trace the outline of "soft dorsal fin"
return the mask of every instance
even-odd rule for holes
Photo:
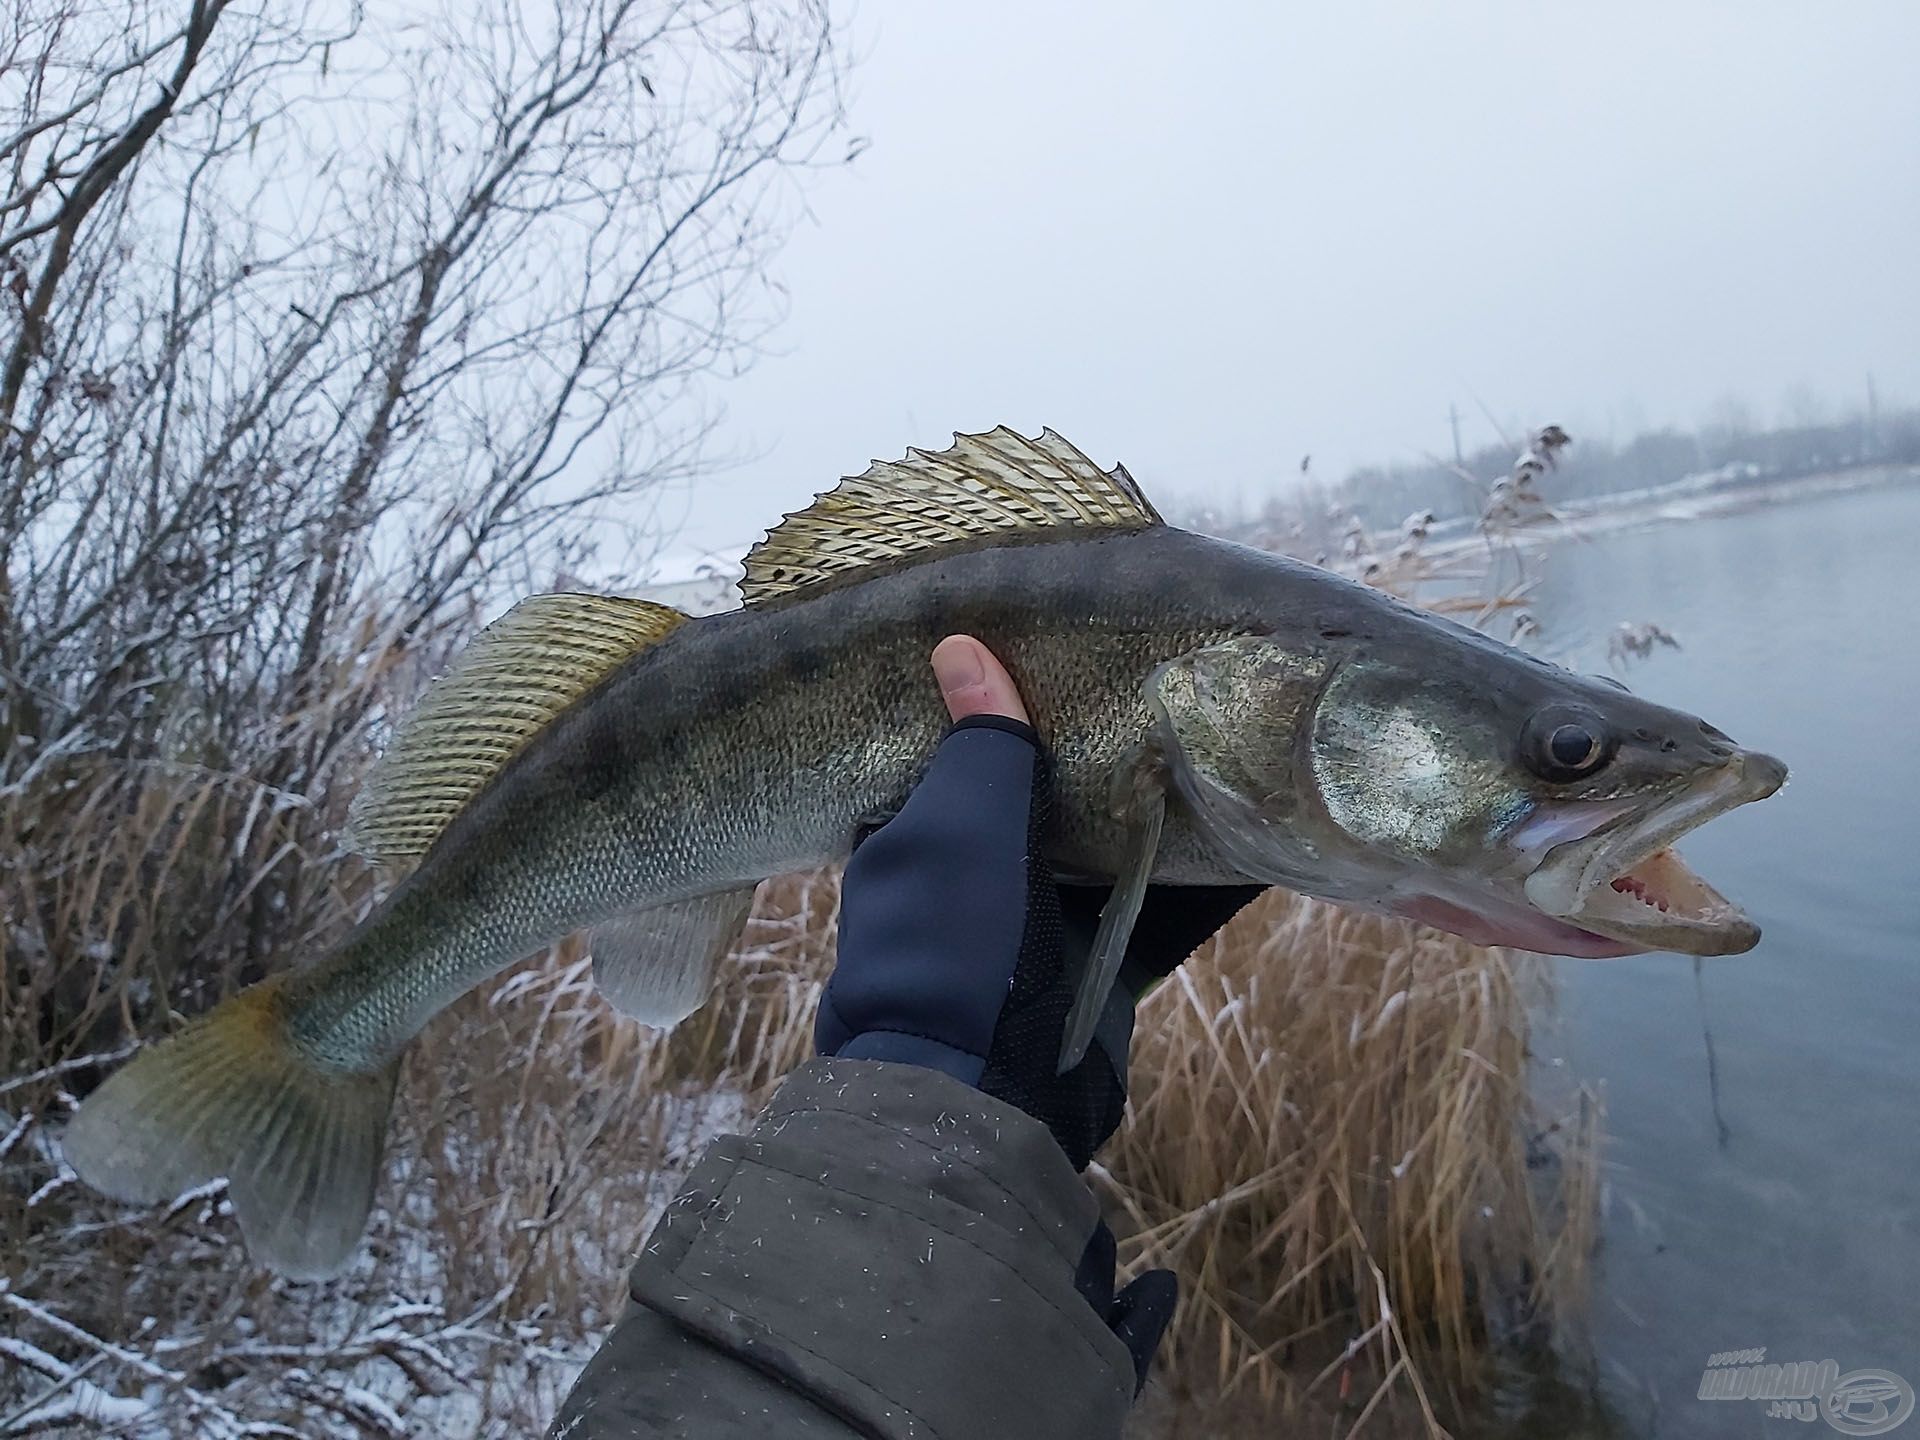
[[[545,594],[523,600],[476,637],[445,673],[435,680],[362,785],[349,813],[349,838],[357,850],[380,862],[401,865],[423,856],[456,814],[546,725],[628,658],[652,645],[688,618],[674,609],[640,599],[579,594]]]
[[[749,605],[857,570],[953,544],[973,542],[998,534],[1068,527],[1135,529],[1163,523],[1122,466],[1108,473],[1050,429],[1033,440],[1003,426],[979,435],[956,435],[953,447],[937,453],[914,449],[898,462],[877,462],[789,516],[747,554],[740,590]]]

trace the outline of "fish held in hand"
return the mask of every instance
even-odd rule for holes
[[[355,802],[354,835],[372,855],[409,871],[372,915],[327,954],[238,995],[136,1058],[87,1099],[66,1132],[65,1153],[81,1178],[108,1194],[150,1202],[223,1174],[252,1254],[284,1274],[322,1277],[350,1257],[370,1206],[399,1054],[430,1019],[468,989],[571,931],[589,930],[597,982],[619,1008],[651,1024],[672,1024],[702,1004],[762,878],[842,858],[856,833],[897,810],[935,749],[947,720],[926,656],[947,633],[977,635],[1007,664],[1055,756],[1057,795],[1044,841],[1056,874],[1113,887],[1068,1031],[1063,1064],[1082,1054],[1148,886],[1258,882],[1426,922],[1486,943],[1597,957],[1657,949],[1714,955],[1750,949],[1758,928],[1679,860],[1672,843],[1705,820],[1778,789],[1786,770],[1691,716],[1561,669],[1315,567],[1165,525],[1124,469],[1103,470],[1051,431],[1031,439],[1002,428],[868,469],[785,520],[747,556],[741,610],[694,620],[643,600],[577,595],[534,596],[487,630],[426,696]]]

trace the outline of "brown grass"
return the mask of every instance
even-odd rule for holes
[[[1159,1372],[1176,1417],[1327,1415],[1343,1434],[1396,1422],[1405,1433],[1439,1434],[1487,1399],[1500,1358],[1578,1334],[1594,1217],[1598,1110],[1582,1095],[1570,1128],[1541,1119],[1526,1087],[1528,1012],[1546,993],[1537,963],[1397,921],[1363,916],[1275,892],[1178,972],[1142,1005],[1129,1119],[1091,1172],[1119,1232],[1129,1270],[1165,1265],[1181,1274],[1184,1302]],[[577,1237],[574,1249],[548,1245],[521,1277],[521,1306],[564,1316],[601,1311],[619,1265],[581,1269],[577,1235],[590,1230],[610,1260],[637,1236],[665,1188],[651,1170],[610,1210],[609,1161],[620,1155],[680,1158],[667,1136],[690,1097],[721,1093],[749,1113],[810,1049],[813,1008],[831,960],[838,887],[832,874],[773,881],[714,1001],[684,1027],[664,1037],[617,1019],[593,995],[578,961],[530,969],[504,987],[540,1010],[550,1095],[518,1113],[575,1112],[569,1127],[542,1126],[553,1173],[567,1175],[553,1223]],[[520,1140],[491,1182],[499,1196],[526,1195],[528,1143]],[[490,1215],[453,1250],[482,1254],[507,1215]],[[459,1045],[471,1054],[497,1054],[458,1026]],[[554,1055],[576,1055],[589,1074],[582,1080]],[[473,1183],[450,1153],[447,1170]]]
[[[1498,1348],[1574,1325],[1591,1241],[1594,1112],[1586,1111],[1545,1187],[1529,1170],[1529,1138],[1543,1129],[1525,1087],[1527,1010],[1540,988],[1532,965],[1430,932],[1274,894],[1179,971],[1142,1005],[1131,1115],[1092,1173],[1134,1268],[1167,1264],[1182,1275],[1184,1304],[1162,1360],[1159,1412],[1178,1428],[1207,1416],[1323,1416],[1343,1433],[1439,1433],[1487,1393]],[[616,1018],[598,998],[576,947],[518,968],[435,1023],[409,1066],[387,1180],[366,1261],[332,1287],[285,1286],[247,1265],[215,1196],[167,1214],[100,1205],[72,1184],[27,1206],[27,1196],[59,1178],[49,1153],[18,1145],[0,1199],[9,1286],[104,1341],[143,1352],[164,1336],[171,1368],[235,1413],[286,1425],[339,1414],[284,1377],[319,1345],[356,1385],[378,1378],[417,1398],[450,1395],[481,1418],[474,1433],[508,1434],[545,1416],[589,1338],[617,1312],[627,1258],[711,1126],[740,1124],[810,1048],[813,1005],[830,962],[838,884],[823,874],[772,882],[714,1001],[667,1035]],[[61,1112],[60,1078],[0,1097],[13,1111]],[[395,1337],[376,1322],[401,1299],[432,1307]],[[42,1334],[35,1343],[82,1364],[87,1347]],[[451,1374],[419,1356],[451,1351]]]
[[[1590,1147],[1566,1171],[1566,1210],[1529,1175],[1529,1138],[1542,1128],[1526,1089],[1527,1008],[1544,993],[1535,963],[1394,920],[1356,914],[1274,892],[1143,1004],[1130,1120],[1106,1155],[1102,1179],[1132,1227],[1122,1255],[1180,1273],[1186,1299],[1170,1342],[1168,1370],[1177,1389],[1218,1402],[1246,1394],[1287,1412],[1312,1401],[1394,1394],[1431,1430],[1486,1396],[1498,1346],[1541,1335],[1576,1309],[1583,1242],[1559,1216],[1583,1212]]]

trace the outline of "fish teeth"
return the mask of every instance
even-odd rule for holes
[[[1655,907],[1663,913],[1669,912],[1669,904],[1666,900],[1650,896],[1644,882],[1630,874],[1621,876],[1611,882],[1611,888],[1618,893],[1633,895],[1644,904]]]

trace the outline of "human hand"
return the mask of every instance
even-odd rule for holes
[[[984,646],[969,636],[951,636],[936,647],[931,660],[954,726],[901,814],[859,845],[846,873],[838,967],[823,999],[816,1039],[822,1053],[914,1063],[945,1071],[1032,1114],[1047,1125],[1079,1169],[1116,1127],[1124,1107],[1133,997],[1174,967],[1261,888],[1150,886],[1116,987],[1087,1056],[1065,1074],[1054,1073],[1061,1037],[1110,886],[1058,886],[1039,843],[1051,797],[1049,765],[1012,678]]]
[[[1260,885],[1222,886],[1152,885],[1148,889],[1132,931],[1120,977],[1121,985],[1138,1000],[1268,888]],[[933,652],[932,663],[951,717],[956,722],[973,715],[996,715],[1028,723],[1028,715],[1014,682],[992,653],[970,636],[949,636]],[[1112,893],[1111,885],[1062,884],[1058,888],[1070,974],[1077,975],[1090,952],[1101,912]]]

